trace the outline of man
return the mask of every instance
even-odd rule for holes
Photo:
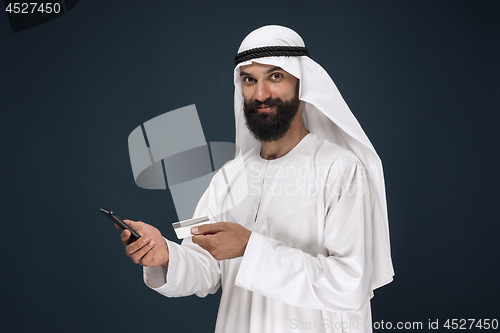
[[[243,41],[236,57],[235,87],[236,142],[242,153],[227,164],[215,175],[196,208],[195,217],[208,215],[214,223],[192,228],[193,237],[184,240],[182,246],[164,239],[157,229],[141,222],[126,221],[143,236],[138,241],[130,243],[130,233],[124,230],[121,237],[127,252],[134,262],[144,266],[144,280],[149,287],[169,297],[178,297],[194,294],[203,297],[222,286],[223,290],[215,332],[288,332],[302,329],[318,332],[371,332],[370,300],[375,289],[392,281],[393,272],[390,254],[384,186],[380,161],[372,146],[327,73],[308,56],[308,51],[299,35],[286,27],[266,26],[252,32]]]

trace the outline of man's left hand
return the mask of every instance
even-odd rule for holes
[[[217,260],[221,260],[230,259],[243,256],[249,239],[251,234],[251,231],[237,223],[229,222],[217,222],[219,223],[207,224],[191,228],[191,233],[194,235],[192,239],[193,243],[197,244],[208,252]]]

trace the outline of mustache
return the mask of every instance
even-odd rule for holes
[[[246,100],[244,104],[247,110],[257,110],[261,105],[265,105],[268,107],[272,107],[277,105],[282,104],[282,102],[280,98],[272,98],[270,97],[263,101],[255,100],[253,100],[247,103]]]

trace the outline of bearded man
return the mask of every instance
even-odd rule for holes
[[[237,54],[234,74],[235,90],[236,142],[241,151],[216,174],[197,205],[194,217],[209,216],[213,223],[191,228],[193,237],[185,239],[181,245],[164,239],[156,228],[142,222],[126,221],[143,237],[131,243],[129,230],[123,231],[121,237],[127,252],[134,262],[144,266],[145,284],[169,298],[195,294],[201,297],[223,288],[215,332],[241,333],[286,332],[304,329],[320,332],[371,332],[370,300],[373,296],[373,290],[390,282],[394,274],[391,261],[384,184],[380,159],[327,73],[309,57],[309,52],[299,35],[290,29],[278,26],[266,26],[252,32],[243,41]]]

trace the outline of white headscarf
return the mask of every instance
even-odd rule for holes
[[[243,96],[241,88],[240,67],[255,62],[268,65],[278,66],[300,80],[299,98],[302,102],[302,116],[305,126],[309,131],[334,143],[344,147],[354,152],[362,162],[369,173],[374,195],[374,205],[372,213],[373,247],[373,272],[371,280],[371,291],[390,282],[394,273],[390,253],[388,223],[384,181],[381,161],[372,145],[327,72],[308,56],[290,57],[286,56],[256,58],[239,63],[234,69],[235,96],[234,100],[236,131],[236,144],[242,154],[261,144],[251,134],[246,125],[243,110]],[[251,49],[269,46],[294,46],[305,47],[303,40],[297,33],[286,27],[271,25],[259,28],[250,33],[241,44],[237,54]]]

